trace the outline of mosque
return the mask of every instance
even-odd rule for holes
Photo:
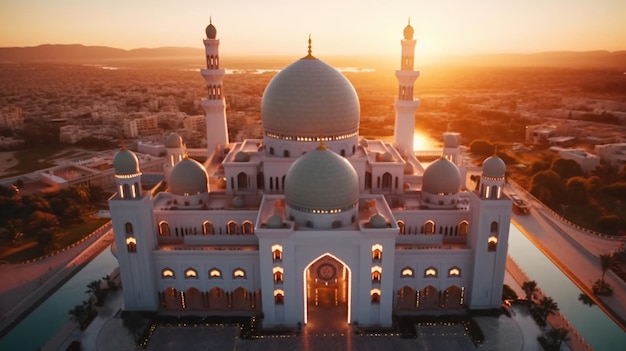
[[[334,312],[343,324],[391,326],[393,314],[435,314],[450,310],[499,308],[508,246],[511,201],[504,193],[505,163],[494,155],[483,162],[478,190],[468,190],[465,185],[466,169],[461,159],[458,133],[445,132],[441,158],[427,165],[420,163],[413,152],[414,121],[419,102],[414,96],[414,83],[420,72],[413,69],[416,40],[410,23],[404,28],[400,69],[395,72],[400,87],[395,104],[395,141],[368,140],[359,136],[360,103],[354,87],[339,71],[312,55],[310,38],[308,54],[281,70],[266,87],[261,104],[264,138],[229,143],[222,81],[226,70],[220,68],[219,41],[214,24],[206,26],[206,69],[201,70],[209,95],[200,102],[206,113],[207,159],[203,164],[188,157],[182,138],[173,132],[166,139],[167,158],[164,168],[165,181],[151,190],[142,190],[142,175],[136,155],[123,147],[113,158],[117,191],[109,200],[126,310],[151,311],[207,315],[261,315],[263,327],[292,326],[309,323],[321,307]]]

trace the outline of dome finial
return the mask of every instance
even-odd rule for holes
[[[308,52],[307,56],[303,57],[306,59],[315,59],[315,58],[312,54],[312,43],[311,34],[309,34],[308,43]]]
[[[318,138],[319,142],[320,140],[320,144],[316,149],[316,150],[323,151],[328,150],[324,142],[323,131],[324,130],[320,129],[320,135]]]
[[[410,17],[409,17],[407,26],[405,27],[403,32],[405,41],[406,40],[413,40],[414,32],[414,30],[410,23]]]

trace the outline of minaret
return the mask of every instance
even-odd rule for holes
[[[157,247],[155,223],[152,210],[150,193],[141,192],[141,173],[138,159],[134,153],[123,148],[114,155],[112,162],[115,174],[115,182],[118,190],[116,194],[109,199],[109,206],[117,251],[116,255],[119,262],[121,280],[123,287],[125,310],[156,311],[159,306],[159,299],[157,291],[152,253]]]
[[[402,50],[401,65],[401,69],[395,71],[399,86],[398,97],[395,102],[396,116],[394,136],[396,145],[401,153],[412,154],[414,146],[415,112],[419,105],[419,100],[413,98],[414,83],[421,72],[414,70],[414,56],[416,41],[413,37],[414,30],[410,23],[404,29],[404,38],[401,42]]]
[[[207,148],[209,157],[214,152],[216,148],[220,149],[229,143],[225,104],[225,100],[222,93],[222,87],[225,70],[219,68],[219,39],[216,39],[217,32],[210,19],[210,23],[206,28],[205,32],[207,38],[203,40],[205,48],[207,69],[201,69],[201,74],[206,82],[208,93],[208,98],[202,100],[201,104],[205,111],[207,136]]]
[[[468,193],[470,202],[471,213],[470,218],[470,231],[468,237],[468,244],[473,250],[473,268],[470,292],[466,299],[467,306],[471,309],[491,309],[500,307],[506,260],[508,249],[508,241],[512,208],[512,202],[504,193],[506,165],[500,158],[495,155],[486,159],[483,164],[479,190]]]

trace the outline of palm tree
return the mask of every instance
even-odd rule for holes
[[[526,294],[526,298],[529,302],[530,303],[532,295],[537,289],[537,283],[533,280],[531,281],[527,281],[522,284],[522,288]]]
[[[600,254],[599,256],[601,267],[602,272],[601,281],[602,286],[606,285],[605,284],[604,278],[606,271],[610,268],[613,263],[613,256],[612,252],[607,254]]]
[[[83,305],[77,305],[75,306],[67,312],[70,316],[70,318],[76,322],[79,327],[83,322],[84,321],[87,314],[85,309]]]
[[[546,326],[547,318],[548,316],[556,313],[559,309],[558,305],[551,297],[544,296],[539,302],[538,304],[540,320],[538,322],[542,328]]]
[[[101,281],[100,279],[90,282],[87,286],[88,289],[84,293],[93,294],[96,298],[96,303],[99,307],[103,304],[104,300],[104,296],[105,292],[102,290],[101,285]]]
[[[139,342],[145,328],[146,324],[144,320],[141,315],[135,312],[127,311],[122,313],[121,318],[122,316],[123,325],[127,330],[129,334],[133,337],[134,341],[137,343]]]
[[[557,351],[561,349],[561,344],[568,341],[569,339],[568,335],[569,331],[563,328],[555,328],[557,329],[552,329],[545,333],[545,338],[546,342],[547,350],[555,350]]]

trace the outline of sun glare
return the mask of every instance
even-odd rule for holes
[[[414,135],[414,141],[413,139],[414,147],[414,151],[430,150],[434,149],[438,149],[439,147],[435,141],[428,136],[419,132],[415,132]]]

